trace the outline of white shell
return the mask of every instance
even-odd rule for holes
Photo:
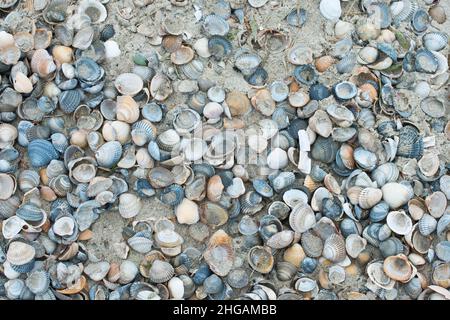
[[[169,290],[170,294],[173,299],[182,299],[184,294],[184,285],[183,281],[179,278],[177,277],[172,277],[174,278],[170,279],[167,286]]]
[[[119,196],[119,211],[120,215],[124,218],[131,218],[137,215],[138,215],[142,208],[142,203],[140,199],[140,198],[133,194],[129,193],[124,193]]]
[[[177,218],[178,223],[183,224],[188,224],[188,225],[197,223],[199,220],[199,210],[198,206],[195,202],[188,199],[184,198],[180,204],[175,208],[175,214]]]
[[[74,231],[75,226],[75,222],[73,218],[68,216],[64,216],[56,220],[52,228],[55,233],[56,234],[60,236],[65,236],[72,235]]]
[[[403,211],[391,211],[388,215],[386,219],[387,224],[391,230],[397,234],[401,235],[405,235],[409,233],[412,229],[413,225],[412,223],[412,219]]]
[[[241,178],[237,177],[235,178],[233,178],[233,182],[232,185],[228,186],[226,190],[226,191],[231,198],[237,198],[245,193],[245,187],[244,183]]]
[[[410,191],[408,187],[402,184],[393,182],[392,183],[388,183],[384,185],[381,189],[383,194],[383,200],[389,204],[390,208],[395,209],[400,207],[407,203],[411,199],[413,195]]]
[[[340,17],[342,12],[341,7],[340,0],[321,0],[319,8],[322,15],[324,17],[329,20],[333,21],[337,21]]]
[[[274,148],[267,157],[267,165],[272,169],[276,170],[284,168],[288,165],[288,157],[286,151],[285,151],[280,148]]]

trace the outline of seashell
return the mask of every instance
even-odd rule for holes
[[[426,10],[422,9],[417,9],[412,17],[411,24],[413,28],[416,33],[420,33],[425,32],[428,27],[430,22],[430,18]]]
[[[30,273],[28,277],[25,281],[25,283],[28,288],[33,294],[38,295],[43,293],[47,291],[49,287],[50,282],[48,273],[45,271],[41,270],[37,270]]]
[[[191,109],[184,109],[177,113],[175,117],[174,116],[173,124],[176,131],[181,135],[185,135],[195,130],[200,124],[200,115],[195,111]]]
[[[432,275],[433,283],[444,288],[449,288],[450,286],[449,274],[450,270],[449,271],[450,266],[448,263],[444,263],[436,266],[433,271]]]
[[[228,214],[225,208],[219,205],[212,202],[205,202],[200,205],[200,220],[204,223],[214,227],[217,227],[225,224],[228,220]]]
[[[401,235],[405,235],[409,233],[412,229],[412,221],[410,217],[403,211],[391,211],[388,215],[386,219],[387,224],[391,230],[397,234]]]
[[[447,202],[446,197],[444,193],[440,191],[436,191],[429,195],[425,198],[425,203],[429,213],[435,218],[440,218],[444,213],[446,209]]]
[[[208,39],[206,38],[200,38],[194,43],[193,47],[196,52],[199,56],[203,58],[207,58],[211,56],[211,55],[208,49]]]
[[[318,136],[312,146],[311,153],[311,157],[315,160],[325,163],[330,163],[334,161],[336,153],[338,150],[338,145],[330,137],[326,138],[322,137],[323,136]]]
[[[108,121],[104,123],[102,130],[102,135],[105,140],[109,142],[110,141],[117,141],[121,143],[119,144],[124,144],[129,141],[130,137],[130,134],[131,130],[130,125],[125,122],[121,121],[112,121],[110,122]]]
[[[229,41],[225,38],[221,36],[215,35],[214,35],[209,38],[208,43],[208,50],[211,55],[212,56],[217,60],[221,60],[226,56],[230,54],[232,49],[232,45],[230,41]]]
[[[306,277],[301,277],[303,278],[298,279],[295,284],[294,286],[297,291],[304,293],[308,293],[318,289],[317,281]]]
[[[438,118],[444,116],[446,113],[446,109],[444,105],[440,100],[435,97],[428,97],[421,101],[420,106],[423,112],[429,116],[434,118]]]
[[[340,1],[336,0],[332,0],[334,1],[321,1],[319,7],[321,15],[325,18],[331,21],[337,21],[341,15],[342,12],[341,7]]]
[[[80,105],[81,99],[81,94],[79,90],[75,89],[73,90],[69,90],[63,91],[59,97],[59,104],[61,109],[66,113],[70,113],[74,112],[76,108]]]
[[[188,63],[193,60],[195,54],[193,49],[189,47],[185,46],[181,46],[181,47],[176,50],[177,51],[172,52],[171,57],[170,57],[173,64],[179,65],[183,65]]]
[[[250,102],[246,95],[240,92],[236,91],[232,91],[228,93],[228,94],[225,101],[229,108],[232,116],[237,116],[246,114],[251,109]]]
[[[382,192],[380,189],[372,188],[368,187],[370,188],[364,188],[360,193],[358,199],[359,206],[363,209],[369,209],[371,208],[381,201],[382,197]]]
[[[50,142],[42,139],[37,139],[30,142],[28,146],[28,154],[32,167],[40,167],[47,166],[51,160],[55,160],[59,158],[59,154],[58,153]]]
[[[152,249],[153,241],[144,236],[138,236],[138,234],[137,234],[127,240],[128,245],[134,250],[139,253],[144,253],[142,254],[148,253]]]
[[[449,261],[450,263],[450,241],[440,241],[435,247],[435,252],[437,257],[441,260],[448,263]]]
[[[438,60],[437,60],[435,55],[430,51],[426,49],[422,48],[422,49],[417,50],[415,57],[415,69],[417,72],[421,72],[431,74],[435,73],[438,69]]]
[[[297,271],[297,267],[289,262],[283,261],[277,263],[277,278],[282,281],[288,281],[292,279],[295,275]]]
[[[294,70],[294,77],[296,81],[300,84],[302,84],[310,86],[314,84],[317,80],[318,76],[313,66],[309,64],[304,64],[297,66]]]
[[[333,57],[329,56],[323,56],[315,60],[314,64],[317,71],[321,73],[324,72],[330,68],[336,61]]]
[[[139,272],[137,267],[133,262],[128,260],[125,260],[121,263],[120,268],[120,272],[119,283],[126,284],[132,282],[135,278],[138,273]]]
[[[82,0],[78,6],[77,10],[77,14],[83,15],[87,15],[90,19],[91,23],[96,24],[100,23],[106,20],[107,16],[107,12],[105,7],[102,4],[102,3],[96,0]]]
[[[107,274],[110,268],[110,264],[108,262],[104,261],[100,261],[100,262],[88,264],[84,269],[84,271],[92,280],[97,281],[101,281]]]
[[[261,63],[261,59],[257,54],[251,53],[243,53],[236,57],[235,64],[236,68],[238,68],[244,76],[250,76],[257,68],[260,64]]]
[[[431,51],[438,51],[442,50],[446,46],[448,42],[448,35],[442,32],[428,32],[430,33],[426,33],[422,38],[422,41],[425,48]]]
[[[288,159],[286,151],[283,150],[279,148],[276,148],[271,151],[267,157],[267,164],[270,168],[275,170],[283,168],[287,166],[288,164]]]
[[[310,48],[303,44],[299,44],[291,48],[287,53],[287,58],[289,62],[295,65],[305,65],[309,64],[313,62],[313,58],[312,51]]]
[[[38,173],[34,171],[30,170],[25,170],[20,173],[18,181],[19,189],[24,192],[27,192],[34,188],[38,186],[40,182],[40,177]]]
[[[249,84],[253,86],[260,87],[265,85],[268,78],[268,74],[266,70],[262,67],[258,67],[252,74],[246,77],[245,78],[245,79]]]
[[[229,25],[227,21],[223,18],[220,16],[215,14],[211,14],[211,15],[206,16],[203,23],[203,27],[206,32],[212,36],[216,35],[221,36],[225,36],[229,31]]]
[[[16,190],[17,184],[16,180],[14,176],[8,174],[0,173],[0,183],[1,189],[0,196],[0,200],[8,200],[14,194]]]
[[[339,73],[343,74],[347,73],[351,73],[355,66],[357,58],[355,53],[351,52],[350,52],[344,56],[336,65],[336,69]]]
[[[407,203],[412,197],[412,195],[408,187],[400,183],[390,182],[381,187],[383,195],[383,200],[388,203],[391,209],[395,209],[400,207]]]
[[[260,273],[265,274],[269,273],[272,269],[274,264],[274,259],[271,252],[270,248],[261,246],[255,246],[249,250],[247,258],[248,262],[252,269]]]
[[[133,96],[135,95],[142,90],[143,86],[143,80],[137,74],[131,73],[124,73],[117,76],[117,77],[114,82],[114,84],[118,92],[125,96]],[[118,100],[118,104],[119,106],[119,102]]]
[[[131,123],[129,124],[136,122],[139,118],[140,113],[138,104],[137,103],[131,96],[118,96],[117,99],[116,112],[116,116],[117,120],[126,122],[127,123]]]
[[[349,234],[345,240],[345,242],[346,250],[349,256],[353,258],[357,258],[360,253],[365,249],[367,244],[367,240],[363,238],[356,234]]]
[[[249,0],[248,2],[250,6],[252,6],[254,8],[260,8],[264,6],[268,1],[269,0]]]
[[[320,83],[315,83],[310,86],[309,91],[309,98],[314,101],[315,100],[319,101],[328,98],[331,94],[330,90],[324,85]],[[301,107],[308,104],[309,100],[306,94],[302,92],[298,91],[289,96],[289,101],[292,106],[297,107]]]
[[[292,242],[294,238],[294,232],[289,230],[284,230],[273,235],[267,240],[266,245],[274,249],[281,249],[286,247],[290,245]]]
[[[6,258],[9,263],[13,265],[20,266],[26,265],[32,261],[35,257],[36,251],[34,247],[24,242],[20,241],[14,241],[9,244],[8,249],[6,253]]]
[[[431,18],[440,24],[444,23],[446,20],[446,16],[445,9],[440,5],[435,5],[431,7],[428,12]]]
[[[345,241],[343,237],[336,234],[334,234],[325,240],[323,247],[323,257],[333,262],[340,262],[344,260],[346,256],[346,246]]]
[[[181,47],[182,43],[182,38],[178,36],[174,35],[167,35],[163,37],[162,42],[162,47],[167,51],[173,53],[179,49]],[[148,64],[147,62],[146,65]]]
[[[305,253],[308,257],[317,258],[321,256],[322,255],[323,247],[323,240],[319,237],[309,231],[306,231],[306,232],[302,234],[301,243],[301,245]]]
[[[266,89],[264,89],[257,91],[257,92],[251,101],[254,108],[266,116],[271,116],[273,113],[275,109],[275,101],[272,99],[270,91]]]
[[[321,136],[325,138],[329,137],[331,133],[332,129],[332,123],[327,113],[321,110],[317,110],[314,114],[309,120],[309,125],[312,130]]]
[[[437,226],[437,222],[435,218],[428,214],[424,214],[420,219],[418,223],[418,227],[420,232],[423,236],[428,236],[432,234],[436,229]]]
[[[422,174],[428,177],[432,177],[433,176],[438,172],[440,163],[437,154],[429,152],[429,153],[424,154],[420,160],[418,162],[418,167]]]
[[[107,168],[111,168],[116,165],[119,161],[122,155],[122,148],[121,144],[117,141],[109,141],[104,144],[95,152],[95,156],[98,164],[101,167]]]
[[[199,210],[198,206],[195,202],[188,199],[184,198],[180,203],[175,209],[175,214],[177,218],[178,223],[183,224],[187,224],[191,225],[196,223],[198,222],[200,217],[199,214]]]
[[[136,195],[129,193],[124,193],[119,196],[119,212],[122,217],[127,218],[131,218],[137,215],[138,215],[142,208],[142,204],[140,200]]]
[[[233,265],[234,259],[234,250],[231,238],[222,230],[218,230],[213,234],[209,240],[208,246],[206,250],[203,255],[204,258],[213,272],[218,275],[222,277],[227,275],[230,271]]]
[[[153,78],[150,84],[150,92],[153,98],[158,101],[164,101],[171,93],[172,95],[173,89],[170,80],[165,75],[157,73]]]
[[[310,206],[304,203],[299,203],[294,206],[290,214],[289,219],[289,223],[291,227],[295,232],[302,233],[308,230],[313,227],[316,223],[316,221],[314,213]]]
[[[339,99],[343,100],[347,100],[351,99],[356,96],[357,92],[357,86],[352,83],[348,81],[344,81],[335,85],[333,89],[335,96]],[[327,107],[327,111],[328,113],[328,109]],[[349,115],[351,114],[350,112]]]
[[[148,142],[155,139],[156,137],[156,132],[157,130],[155,126],[149,121],[144,119],[144,120],[139,121],[134,123],[132,127],[131,136],[134,143],[135,144],[139,146],[143,146],[144,145]]]
[[[411,264],[408,260],[406,256],[400,253],[399,255],[387,257],[383,263],[383,269],[386,275],[390,278],[397,281],[404,282],[408,281],[412,278],[413,274],[413,269]]]
[[[399,239],[394,237],[391,237],[379,243],[379,248],[384,258],[385,257],[391,256],[399,254],[404,252],[404,247],[402,243]]]

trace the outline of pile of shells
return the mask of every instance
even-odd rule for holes
[[[5,299],[66,300],[135,300],[198,299],[288,300],[387,299],[450,300],[450,169],[448,92],[448,44],[446,8],[437,1],[399,0],[350,2],[337,0],[314,1],[304,8],[290,4],[283,7],[285,13],[278,29],[258,25],[253,14],[259,10],[272,10],[276,2],[215,0],[206,5],[185,6],[189,1],[170,0],[171,10],[161,11],[150,27],[143,22],[134,31],[153,47],[132,52],[128,68],[124,62],[124,47],[115,33],[123,32],[113,20],[128,21],[143,7],[157,5],[151,1],[133,1],[135,8],[125,7],[112,14],[115,1],[103,0],[0,1],[0,296]],[[90,244],[102,241],[97,222],[121,220],[103,232],[120,234],[120,240],[105,247],[116,253],[99,252]],[[302,28],[313,27],[321,34],[325,29],[327,47],[308,46],[308,39],[296,39]],[[177,14],[189,11],[199,33],[190,34]],[[285,75],[271,72],[273,59],[285,66]],[[232,88],[224,79],[247,85]],[[314,10],[319,14],[316,22],[309,19]],[[121,66],[119,73],[111,71],[115,62]],[[207,76],[215,70],[220,77]],[[345,15],[347,9],[357,13]]]

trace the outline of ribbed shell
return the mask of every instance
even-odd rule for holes
[[[322,255],[323,247],[323,242],[321,238],[308,231],[304,233],[303,232],[301,239],[301,243],[302,247],[305,252],[306,255],[310,257],[317,258],[321,256]]]
[[[14,241],[9,245],[8,250],[6,255],[7,261],[14,265],[19,266],[24,265],[32,261],[35,257],[35,252],[36,252],[34,247],[28,244],[21,241]]]
[[[111,168],[118,163],[122,155],[122,145],[117,141],[111,141],[104,144],[99,148],[95,154],[96,159],[100,167]]]
[[[339,262],[344,260],[346,256],[346,253],[345,242],[342,236],[335,234],[334,234],[325,240],[323,251],[323,256],[327,259],[333,262]]]
[[[33,167],[40,167],[47,166],[51,160],[55,160],[58,159],[59,155],[53,145],[48,141],[41,139],[37,139],[30,142],[28,146],[28,154],[31,163]]]
[[[291,227],[295,232],[302,233],[313,227],[316,223],[314,212],[308,204],[299,203],[293,208],[289,217],[289,223]]]

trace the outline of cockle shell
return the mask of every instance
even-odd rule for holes
[[[405,235],[409,233],[412,229],[412,221],[410,217],[403,211],[391,211],[388,215],[386,219],[387,224],[392,231],[400,235]]]
[[[115,80],[114,84],[119,93],[120,93],[125,96],[133,96],[135,95],[142,90],[143,86],[143,80],[137,74],[131,73],[123,73],[118,76]]]
[[[207,249],[204,253],[203,256],[205,260],[208,264],[213,272],[220,276],[226,276],[230,271],[232,267],[234,260],[234,250],[232,242],[230,237],[222,230],[218,230],[210,237]]]
[[[177,218],[177,221],[181,224],[189,224],[189,225],[197,223],[199,220],[199,210],[198,206],[195,202],[185,198],[182,201],[175,209],[175,214]]]
[[[139,118],[140,113],[138,104],[136,102],[131,96],[123,95],[125,96],[121,96],[117,97],[116,114],[117,120],[126,122],[127,123],[132,123],[136,122]]]
[[[136,195],[129,193],[124,193],[119,196],[119,212],[123,218],[131,218],[139,214],[143,206],[140,199]]]

